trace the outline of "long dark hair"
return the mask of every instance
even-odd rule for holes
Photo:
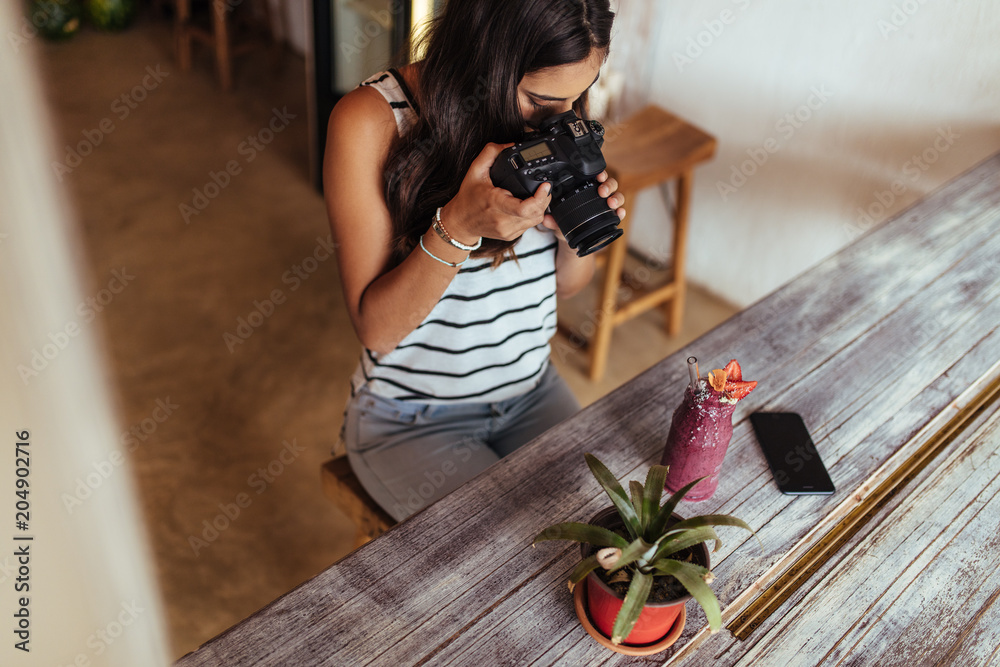
[[[396,141],[388,155],[384,171],[386,199],[394,226],[393,259],[397,264],[411,252],[429,226],[434,211],[455,196],[472,161],[488,142],[506,143],[518,140],[525,126],[517,100],[517,85],[526,74],[550,67],[584,61],[594,49],[608,53],[614,15],[607,0],[450,0],[442,14],[435,18],[425,37],[426,56],[422,63],[416,95],[420,109],[419,119],[407,134]],[[486,238],[475,256],[492,256],[496,260],[511,252],[514,242]],[[584,114],[586,95],[575,104],[579,116]]]

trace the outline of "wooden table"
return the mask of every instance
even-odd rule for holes
[[[729,624],[807,548],[824,540],[860,502],[935,435],[1000,375],[1000,155],[976,168],[509,457],[451,495],[396,527],[182,659],[179,665],[617,665],[621,664],[724,665],[983,665],[1000,663],[1000,452],[1000,414],[989,400],[915,479],[882,504],[851,538],[743,641],[725,631],[709,636],[700,607],[689,602],[687,628],[675,647],[652,658],[632,658],[607,651],[586,635],[575,616],[565,581],[579,551],[568,542],[529,546],[535,532],[554,521],[587,519],[608,504],[583,462],[583,452],[594,452],[621,478],[642,479],[649,464],[658,461],[671,414],[686,384],[685,356],[697,355],[704,370],[738,357],[748,378],[761,384],[737,409],[734,435],[717,494],[705,504],[681,504],[682,513],[730,512],[755,526],[764,547],[738,529],[719,529],[725,546],[713,556],[714,587],[724,605],[724,621]],[[778,494],[745,417],[754,409],[801,412],[839,489],[833,497],[794,497]]]

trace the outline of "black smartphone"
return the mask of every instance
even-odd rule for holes
[[[755,412],[750,415],[751,423],[779,490],[787,495],[827,495],[835,493],[834,485],[823,463],[801,416],[797,413],[781,412]]]

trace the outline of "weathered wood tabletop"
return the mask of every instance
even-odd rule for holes
[[[720,367],[735,356],[759,386],[736,410],[734,434],[717,494],[707,503],[680,505],[680,513],[725,512],[741,517],[755,528],[764,546],[737,528],[720,528],[724,548],[713,555],[714,587],[724,607],[724,622],[731,622],[801,554],[835,528],[845,515],[1000,376],[1000,155],[993,157],[498,464],[473,481],[290,592],[181,660],[178,665],[587,665],[652,664],[785,665],[1000,664],[1000,475],[1000,416],[989,402],[926,468],[886,503],[827,561],[742,641],[726,630],[709,636],[702,610],[690,601],[686,630],[674,648],[652,657],[634,658],[611,652],[590,639],[577,621],[565,582],[579,552],[572,543],[550,542],[531,548],[532,537],[551,522],[587,519],[609,503],[584,464],[583,452],[593,452],[621,479],[640,479],[661,454],[670,418],[686,384],[685,357],[695,354],[704,368]],[[778,493],[746,418],[757,408],[801,413],[838,488],[834,496],[790,497]]]

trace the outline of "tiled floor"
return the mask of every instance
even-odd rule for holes
[[[335,439],[358,347],[343,308],[334,260],[320,260],[328,232],[324,204],[308,179],[308,135],[302,58],[286,54],[276,67],[263,52],[238,59],[233,94],[218,91],[206,50],[197,52],[192,73],[180,73],[173,62],[169,21],[145,17],[121,35],[85,30],[67,43],[33,43],[50,102],[60,168],[54,167],[74,199],[90,271],[88,293],[98,293],[118,272],[127,277],[125,287],[99,309],[95,323],[105,331],[110,369],[119,389],[122,429],[136,427],[141,435],[132,457],[166,607],[174,657],[179,657],[347,554],[354,528],[321,494],[318,470]],[[678,339],[667,339],[655,311],[616,331],[607,376],[600,384],[585,380],[582,352],[565,345],[557,364],[583,403],[591,402],[736,311],[695,289],[689,294],[685,330]],[[564,318],[581,322],[594,300],[586,292],[563,307]],[[170,414],[159,422],[150,417],[165,404]]]

